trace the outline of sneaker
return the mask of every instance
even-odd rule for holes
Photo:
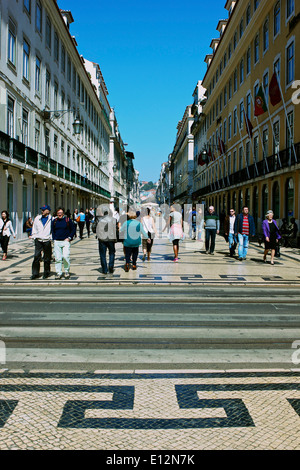
[[[214,255],[214,252],[210,252],[210,255]]]
[[[239,261],[243,261],[243,258],[239,257],[238,259]]]
[[[179,259],[178,258],[174,258],[174,262],[178,262]]]
[[[64,277],[66,278],[64,279],[70,279],[70,275],[69,272],[66,272]]]
[[[63,278],[63,274],[56,274],[55,279],[58,280],[62,279]]]

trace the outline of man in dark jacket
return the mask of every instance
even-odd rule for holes
[[[253,217],[249,213],[248,207],[244,206],[242,210],[242,213],[237,216],[235,221],[234,228],[234,232],[238,239],[239,246],[238,247],[238,258],[240,261],[246,258],[248,249],[249,241],[250,236],[254,237],[255,233],[255,228],[254,221]]]
[[[63,275],[62,270],[62,262],[64,263],[65,275],[65,279],[70,279],[69,269],[70,271],[70,243],[74,236],[75,236],[76,228],[72,220],[64,216],[64,209],[60,207],[56,211],[57,216],[52,222],[51,229],[52,227],[52,238],[54,242],[55,270],[56,268],[56,279],[62,279]]]
[[[99,214],[97,210],[97,222],[96,235],[98,239],[98,243],[100,259],[103,274],[112,273],[114,272],[115,250],[115,244],[117,240],[117,222],[116,218],[112,216],[112,212],[108,207],[102,209]],[[108,267],[106,257],[107,249],[109,253],[109,262]]]

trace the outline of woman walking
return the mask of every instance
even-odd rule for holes
[[[274,258],[276,247],[281,236],[276,222],[273,218],[274,214],[272,210],[268,210],[266,214],[266,219],[262,222],[262,227],[264,238],[265,248],[264,252],[263,261],[266,262],[266,257],[270,249],[271,251],[271,265],[274,265]]]
[[[120,229],[121,234],[122,233],[126,264],[125,265],[125,272],[129,272],[129,266],[131,257],[132,255],[132,269],[136,271],[136,265],[138,254],[139,247],[141,243],[141,233],[146,237],[148,236],[141,223],[137,220],[137,215],[135,211],[128,211],[128,220],[124,222]],[[147,240],[150,242],[150,239]]]
[[[179,245],[179,241],[183,238],[183,223],[182,214],[180,210],[180,206],[176,205],[171,205],[169,219],[163,231],[164,231],[169,224],[170,228],[169,238],[173,245],[174,257],[174,262],[178,262]]]
[[[143,262],[146,258],[146,254],[147,254],[147,258],[149,262],[154,239],[154,235],[158,236],[157,230],[155,224],[154,218],[151,215],[151,209],[147,207],[147,211],[146,216],[142,217],[142,224],[144,229],[147,234],[147,237],[143,237],[142,239],[143,257]],[[147,241],[150,240],[150,243]]]
[[[16,238],[16,235],[12,225],[12,223],[9,218],[9,215],[7,211],[2,211],[1,215],[0,224],[0,238],[1,246],[3,253],[2,261],[3,260],[4,262],[7,258],[7,253],[10,236],[13,235],[14,238]]]

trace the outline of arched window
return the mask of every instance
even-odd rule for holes
[[[294,217],[294,185],[293,178],[289,178],[286,182],[285,189],[285,217]]]

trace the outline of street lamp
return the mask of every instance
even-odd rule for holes
[[[53,114],[52,120],[57,119],[63,116],[64,114],[73,112],[70,110],[45,110],[45,108],[42,112],[42,117],[45,121],[49,121],[51,120],[51,116],[52,112]],[[81,120],[80,119],[78,110],[77,109],[77,114],[75,120],[72,125],[73,127],[74,134],[77,135],[81,134],[81,133],[83,129],[83,124]]]

